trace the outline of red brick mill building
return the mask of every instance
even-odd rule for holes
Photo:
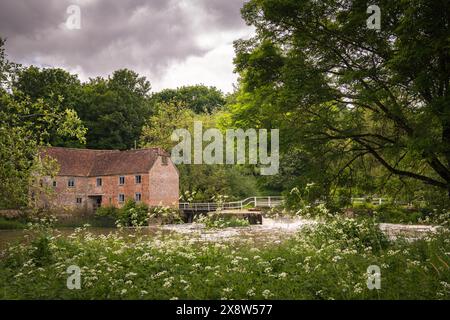
[[[59,172],[54,179],[46,178],[46,182],[54,191],[52,197],[46,200],[46,205],[52,207],[59,207],[69,209],[92,211],[100,206],[111,205],[119,207],[128,199],[133,199],[138,202],[143,202],[151,206],[156,206],[160,205],[178,207],[179,191],[179,172],[171,160],[168,153],[159,148],[140,149],[123,151],[113,150],[99,150],[50,147],[41,152],[41,156],[48,156],[56,160],[59,166]]]

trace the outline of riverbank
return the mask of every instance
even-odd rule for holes
[[[137,233],[151,236],[158,232],[182,234],[198,241],[237,241],[252,240],[256,242],[263,241],[271,241],[275,243],[279,243],[298,232],[304,227],[317,224],[319,220],[299,218],[285,217],[283,218],[262,218],[262,224],[239,227],[232,227],[211,229],[206,227],[203,223],[169,224],[170,225],[153,225],[136,228],[132,227],[124,228],[119,228],[108,226],[99,227],[91,226],[85,230],[94,235],[102,235],[106,236],[112,233],[118,233],[122,235],[127,235]],[[428,234],[437,232],[440,226],[395,224],[379,223],[380,230],[393,241],[399,237],[412,240],[422,238]],[[0,230],[0,250],[8,247],[9,245],[22,240],[26,240],[30,235],[29,231],[18,228],[19,229],[12,229]],[[70,235],[80,226],[77,223],[74,227],[62,225],[56,225],[55,229],[59,236],[66,237]]]

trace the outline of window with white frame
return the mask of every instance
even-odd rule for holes
[[[141,175],[137,175],[136,174],[135,179],[136,184],[140,184],[142,182],[142,178]]]
[[[136,202],[140,202],[142,197],[141,194],[142,193],[135,193],[135,200]]]

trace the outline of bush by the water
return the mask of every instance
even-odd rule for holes
[[[317,202],[309,203],[305,201],[298,195],[298,191],[294,188],[287,200],[282,207],[272,208],[264,212],[266,216],[270,217],[289,216],[299,216],[307,218],[327,218],[342,215],[361,218],[372,217],[378,222],[387,223],[414,224],[428,224],[446,226],[450,226],[450,210],[447,208],[434,208],[409,206],[392,203],[374,204],[369,201],[362,203],[349,204],[344,207],[336,207],[333,203],[327,202]]]
[[[243,227],[251,225],[247,219],[234,217],[226,215],[223,215],[219,213],[215,213],[213,214],[204,215],[196,217],[195,222],[204,224],[206,228],[211,229],[221,229],[231,227]]]
[[[136,227],[143,226],[148,224],[149,213],[149,209],[148,205],[142,202],[137,202],[129,198],[121,208],[117,208],[113,206],[106,206],[98,208],[95,214],[102,217],[108,216],[114,218],[118,227],[130,227],[128,226]]]
[[[119,227],[126,227],[130,226],[134,227],[138,227],[146,225],[150,222],[160,224],[169,224],[184,223],[180,212],[178,209],[165,206],[150,207],[146,204],[141,202],[137,203],[132,199],[126,201],[123,207],[119,208],[112,206],[108,206],[97,208],[96,215],[103,217],[113,217],[116,221],[116,225]]]
[[[156,207],[152,207],[149,212],[150,222],[160,224],[174,224],[183,223],[183,220],[181,216],[180,210],[166,206],[158,206]]]
[[[369,203],[359,204],[345,210],[359,217],[370,216],[375,218],[379,222],[409,224],[432,224],[436,225],[449,226],[450,218],[450,210],[446,209],[439,209],[421,208],[404,206],[390,203],[387,204],[375,205]]]

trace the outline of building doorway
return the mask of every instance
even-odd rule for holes
[[[97,195],[95,196],[89,196],[90,202],[91,202],[92,208],[94,212],[100,207],[101,207],[102,201],[102,197],[101,195]]]

